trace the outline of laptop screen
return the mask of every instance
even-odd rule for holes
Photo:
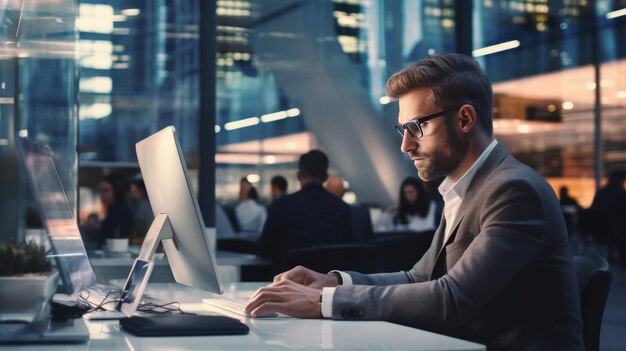
[[[63,292],[69,295],[73,295],[95,283],[96,277],[88,259],[82,239],[66,194],[63,187],[50,149],[46,146],[34,143],[25,138],[18,138],[18,148],[21,161],[25,168],[29,184],[39,209],[41,218],[45,226],[52,249],[52,254],[54,258],[62,280],[64,288]]]
[[[136,259],[132,267],[129,275],[122,291],[120,298],[116,307],[117,310],[123,312],[128,315],[133,315],[135,312],[140,301],[151,274],[153,267],[153,263],[150,261],[140,259]]]

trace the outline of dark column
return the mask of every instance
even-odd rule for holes
[[[215,228],[215,159],[216,141],[214,128],[215,118],[216,64],[215,60],[216,44],[216,2],[199,0],[200,32],[199,51],[200,57],[199,104],[199,143],[198,147],[199,161],[199,188],[198,201],[206,226]]]
[[[455,1],[455,28],[456,48],[456,52],[470,56],[472,56],[472,5],[473,1]]]

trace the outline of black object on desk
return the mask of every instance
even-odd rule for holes
[[[140,336],[191,336],[214,335],[236,335],[247,334],[249,330],[248,326],[235,319],[223,316],[192,315],[180,314],[174,314],[172,315],[135,316],[124,318],[120,320],[121,327],[133,334]]]

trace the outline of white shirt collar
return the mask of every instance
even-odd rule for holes
[[[438,188],[439,191],[445,201],[448,194],[452,193],[461,198],[463,197],[469,186],[474,176],[498,143],[495,138],[488,146],[465,174],[454,184],[447,176]]]

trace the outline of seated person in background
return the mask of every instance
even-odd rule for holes
[[[286,179],[282,176],[281,175],[277,175],[273,177],[272,176],[270,183],[270,188],[271,196],[272,200],[276,200],[278,198],[287,194],[288,183]]]
[[[373,230],[369,210],[367,207],[356,205],[350,205],[351,215],[352,241],[359,243],[365,243],[369,241],[373,234]],[[340,199],[343,199],[343,197],[346,192],[343,179],[338,176],[332,176],[323,184],[326,190]]]
[[[324,186],[326,190],[340,199],[342,199],[346,191],[344,184],[343,179],[337,176],[332,176],[328,178],[328,179],[324,184]]]
[[[105,239],[110,238],[128,238],[132,232],[133,224],[132,213],[125,196],[128,189],[128,184],[125,178],[119,174],[109,174],[99,183],[98,190],[102,204],[106,207],[106,214],[100,226],[99,235],[100,244],[104,243]]]
[[[80,227],[80,232],[87,250],[101,249],[102,243],[100,237],[100,221],[96,212],[91,212],[87,217]]]
[[[300,156],[298,178],[302,188],[294,193],[276,199],[269,207],[267,219],[258,243],[258,255],[265,258],[277,259],[291,250],[317,245],[346,243],[351,241],[350,210],[348,205],[324,189],[322,184],[328,177],[327,171],[329,162],[327,156],[319,150],[313,150]]]
[[[146,234],[154,218],[151,206],[147,196],[147,192],[144,181],[141,177],[136,177],[131,181],[128,202],[129,206],[132,212],[133,222],[133,236],[131,239],[131,244],[141,245]]]
[[[423,183],[418,179],[414,177],[405,178],[400,186],[399,203],[398,207],[390,207],[382,218],[380,227],[390,230],[404,230],[421,231],[434,230],[436,227],[436,205],[426,190]]]
[[[264,206],[258,203],[258,192],[254,186],[250,185],[246,195],[240,203],[235,208],[235,212],[241,231],[250,231],[259,233],[262,229],[267,217],[267,212]]]
[[[130,195],[128,201],[135,221],[140,220],[151,222],[154,218],[151,206],[149,200],[147,196],[147,191],[143,179],[139,178],[136,178],[131,181],[130,186]]]
[[[445,200],[444,217],[435,234],[430,248],[410,271],[372,274],[332,271],[328,274],[317,273],[300,266],[275,277],[273,284],[259,289],[246,305],[246,312],[256,316],[271,312],[278,312],[297,317],[389,321],[485,344],[489,351],[508,350],[583,350],[580,296],[569,242],[559,203],[550,185],[532,169],[516,160],[493,135],[492,115],[493,99],[491,84],[476,61],[464,55],[440,53],[432,55],[394,75],[387,81],[387,96],[399,99],[398,130],[402,137],[401,150],[410,157],[420,178],[425,181],[446,177],[439,189]]]
[[[603,228],[605,232],[596,233],[598,239],[606,242],[609,246],[609,253],[608,258],[613,260],[612,246],[618,244],[620,259],[623,263],[626,263],[626,190],[624,187],[624,182],[626,178],[626,171],[611,171],[607,184],[596,192],[590,209],[596,213],[596,219],[606,223],[596,224],[596,226]]]
[[[577,222],[578,214],[580,210],[580,206],[575,199],[569,196],[568,187],[563,185],[559,190],[559,201],[561,205],[565,220],[568,231],[571,234],[576,226]]]

